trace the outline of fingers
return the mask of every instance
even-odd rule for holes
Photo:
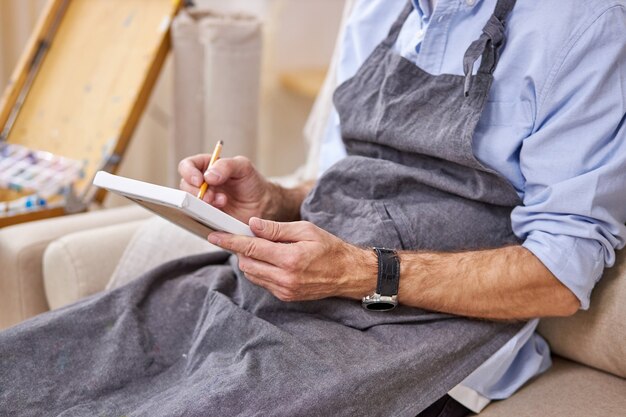
[[[248,257],[241,254],[238,256],[239,264],[238,262],[239,269],[247,275],[255,277],[259,280],[270,283],[274,286],[278,287],[280,283],[278,278],[282,275],[281,269],[271,264]]]
[[[343,289],[349,280],[345,278],[354,272],[355,255],[349,250],[350,246],[339,239],[307,222],[283,223],[256,220],[260,222],[251,221],[251,226],[274,238],[283,239],[287,236],[310,235],[315,236],[308,241],[290,238],[291,244],[276,242],[260,237],[251,237],[218,232],[211,233],[207,238],[210,242],[234,253],[239,257],[239,267],[250,281],[266,289],[283,301],[301,301],[348,294]],[[344,259],[350,259],[349,263],[345,264]]]
[[[244,273],[245,277],[254,284],[264,288],[274,295],[276,297],[282,301],[294,301],[295,299],[292,295],[279,285],[278,285],[273,282],[254,275],[249,273]]]
[[[299,246],[273,242],[257,237],[250,237],[217,232],[209,235],[208,239],[210,243],[232,252],[260,261],[267,263],[284,271],[298,271],[306,261],[304,254]]]
[[[229,179],[240,179],[250,174],[255,169],[249,159],[241,156],[220,159],[219,158],[207,172],[207,168],[211,158],[210,154],[198,154],[181,160],[178,166],[178,172],[185,181],[191,185],[198,187],[205,181],[210,185],[218,185],[223,183]]]
[[[286,274],[296,273],[303,270],[308,265],[307,254],[301,246],[274,242],[262,238],[228,234],[228,233],[215,232],[210,234],[208,237],[209,242],[224,249],[257,261],[261,261],[281,270],[283,276]]]
[[[208,237],[209,242],[229,251],[237,253],[256,260],[262,261],[275,266],[282,267],[289,266],[290,258],[286,245],[279,243],[275,243],[264,239],[224,233],[211,233]]]
[[[312,223],[304,221],[294,222],[275,222],[254,217],[249,220],[250,227],[255,235],[274,242],[292,242],[306,240],[314,240],[319,234],[320,229]]]
[[[180,189],[194,195],[197,195],[199,188],[190,184],[183,178],[182,180],[181,178],[179,185],[179,189]]]
[[[216,207],[218,208],[222,208],[226,206],[228,202],[227,196],[223,193],[216,192],[211,204]]]
[[[265,262],[259,261],[244,255],[238,255],[239,261],[239,268],[251,282],[266,289],[283,301],[292,301],[296,298],[292,290],[291,282],[283,270]]]
[[[210,160],[210,155],[204,154],[198,154],[181,160],[178,166],[178,171],[182,178],[189,184],[196,187],[200,187],[203,182],[203,174]]]
[[[233,158],[226,158],[216,161],[204,174],[204,180],[210,185],[220,185],[229,180],[236,180],[241,179],[249,175],[253,172],[254,168],[250,160],[244,157],[238,156]]]
[[[226,201],[223,193],[217,193],[213,190],[209,188],[206,192],[203,197],[203,201],[204,201],[217,207],[223,207]],[[189,184],[188,182],[183,179],[180,180],[179,187],[180,189],[189,193],[197,197],[199,190],[199,188]],[[217,196],[221,196],[219,200],[220,205],[216,204]]]

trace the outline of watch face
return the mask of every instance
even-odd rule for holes
[[[388,311],[394,309],[396,306],[396,304],[384,302],[374,302],[370,304],[365,304],[364,302],[364,307],[369,310],[376,311]]]

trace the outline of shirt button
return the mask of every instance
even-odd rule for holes
[[[473,6],[476,2],[476,0],[466,0],[466,4],[469,6]]]

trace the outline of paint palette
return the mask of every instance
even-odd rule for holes
[[[0,189],[4,190],[5,198],[0,203],[0,217],[12,216],[16,214],[44,209],[56,205],[62,204],[71,191],[73,184],[84,177],[84,162],[78,161],[43,151],[35,150],[19,145],[5,143],[0,145]]]

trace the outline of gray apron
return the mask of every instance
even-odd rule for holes
[[[473,136],[489,92],[497,59],[497,48],[493,47],[493,38],[498,46],[504,39],[502,21],[514,4],[514,0],[497,2],[494,16],[489,20],[480,39],[471,45],[465,56],[467,77],[443,74],[435,77],[394,52],[391,48],[412,8],[408,6],[393,26],[386,40],[377,47],[354,76],[337,88],[334,99],[340,120],[341,132],[348,156],[330,168],[321,179],[302,207],[302,217],[355,244],[403,249],[417,249],[451,251],[493,248],[519,243],[511,228],[510,211],[521,202],[515,190],[505,178],[483,165],[475,158],[472,147]],[[471,77],[471,66],[482,54],[482,60],[478,73]],[[466,80],[473,80],[467,96],[463,93]]]
[[[475,320],[402,306],[387,314],[362,310],[358,302],[342,299],[285,303],[246,280],[236,266],[236,259],[223,252],[185,258],[165,264],[125,286],[40,316],[0,333],[0,415],[25,416],[53,415],[78,416],[415,416],[454,387],[518,332],[522,325]],[[336,103],[349,156],[327,172],[302,206],[302,216],[354,244],[413,249],[458,250],[501,246],[517,242],[509,226],[509,212],[520,200],[505,180],[473,158],[471,138],[487,96],[497,58],[497,45],[502,39],[501,23],[514,2],[499,0],[495,15],[466,55],[467,68],[482,54],[479,74],[470,78],[449,75],[431,76],[390,50],[410,7],[403,12],[387,37],[353,78],[337,89]]]

